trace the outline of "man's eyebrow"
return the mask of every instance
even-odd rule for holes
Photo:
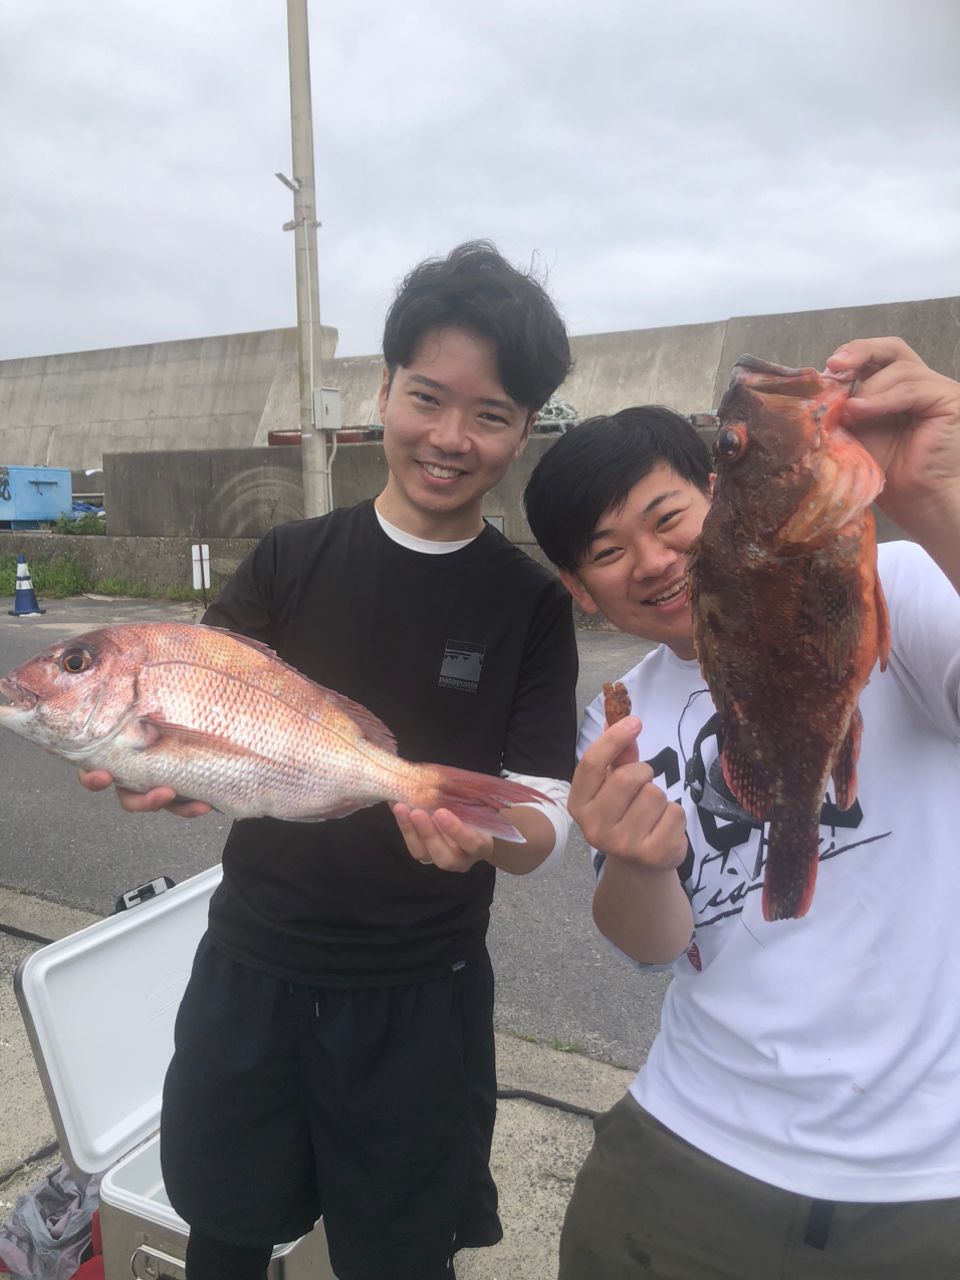
[[[647,516],[663,503],[670,499],[682,496],[682,490],[676,489],[659,494],[649,502],[641,512],[641,516]],[[588,548],[595,542],[607,537],[613,537],[616,531],[611,528],[597,529],[593,533],[588,541]]]
[[[490,397],[480,399],[476,403],[501,409],[510,412],[516,412],[521,407],[511,400]],[[447,385],[421,374],[409,374],[409,380],[434,390],[450,393],[450,389]]]

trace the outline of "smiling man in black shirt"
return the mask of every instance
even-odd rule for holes
[[[444,809],[432,814],[384,804],[316,825],[260,819],[235,822],[223,853],[224,873],[178,1019],[176,1049],[165,1089],[160,1145],[168,1195],[190,1227],[187,1280],[254,1280],[265,1275],[272,1246],[308,1231],[322,1212],[337,1280],[441,1280],[452,1275],[455,1249],[494,1244],[502,1235],[488,1162],[495,1111],[492,972],[484,943],[497,869],[524,875],[563,851],[568,823],[564,804],[574,756],[576,648],[568,596],[560,584],[481,519],[481,501],[522,451],[538,411],[569,371],[570,355],[564,327],[540,283],[513,268],[486,242],[473,242],[411,271],[387,314],[380,406],[389,479],[376,500],[273,529],[239,568],[203,620],[264,641],[303,673],[367,707],[395,732],[400,754],[528,782],[559,802],[510,809],[525,844],[496,840]],[[207,806],[175,803],[169,788],[143,796],[121,793],[123,806],[199,815]],[[95,790],[113,781],[101,772],[82,779]]]

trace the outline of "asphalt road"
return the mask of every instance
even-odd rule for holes
[[[575,832],[560,868],[531,880],[500,875],[489,941],[497,975],[497,1023],[503,1028],[625,1066],[637,1066],[655,1034],[666,976],[636,972],[612,953],[594,927],[589,913],[593,874],[583,839]],[[164,874],[178,882],[218,862],[229,821],[215,814],[188,823],[165,814],[131,816],[121,812],[110,793],[90,794],[80,787],[71,766],[10,733],[0,731],[0,885],[78,908],[108,914],[120,893]],[[124,621],[194,619],[198,613],[192,605],[80,597],[41,602],[48,612],[39,619],[13,618],[0,611],[0,674],[54,641],[96,627]],[[615,678],[642,656],[640,643],[609,632],[581,631],[578,638],[582,666],[577,698],[581,707],[597,693],[603,680]]]

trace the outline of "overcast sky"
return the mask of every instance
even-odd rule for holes
[[[469,238],[489,236],[514,263],[537,262],[572,334],[710,321],[736,315],[960,295],[960,2],[954,0],[386,0],[310,0],[322,320],[340,329],[338,355],[378,352],[383,314],[402,275],[417,261]],[[296,323],[290,193],[273,175],[291,171],[285,3],[280,0],[0,0],[0,358],[273,328]]]

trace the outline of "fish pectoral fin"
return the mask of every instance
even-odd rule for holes
[[[724,738],[721,760],[723,777],[732,795],[742,808],[761,823],[766,817],[774,800],[774,786],[771,776],[772,761],[765,765],[762,758],[758,758],[758,745],[749,733],[744,731],[737,720],[726,720],[723,729]]]
[[[132,717],[116,736],[116,742],[134,751],[143,751],[155,745],[160,739],[160,731],[158,726],[146,716]]]
[[[883,488],[884,474],[872,457],[862,447],[845,455],[842,464],[831,458],[826,459],[817,474],[813,488],[809,490],[795,512],[777,531],[777,541],[782,544],[823,545],[839,533],[845,525],[859,517],[867,509]]]
[[[856,763],[859,756],[863,725],[862,716],[858,708],[854,708],[847,732],[833,766],[832,773],[837,808],[844,812],[854,805],[857,794],[857,782]]]
[[[224,736],[169,722],[153,715],[143,715],[131,724],[130,731],[137,732],[138,742],[130,744],[137,750],[144,750],[155,746],[165,739],[223,754],[229,754],[247,757],[253,755],[248,748]]]

